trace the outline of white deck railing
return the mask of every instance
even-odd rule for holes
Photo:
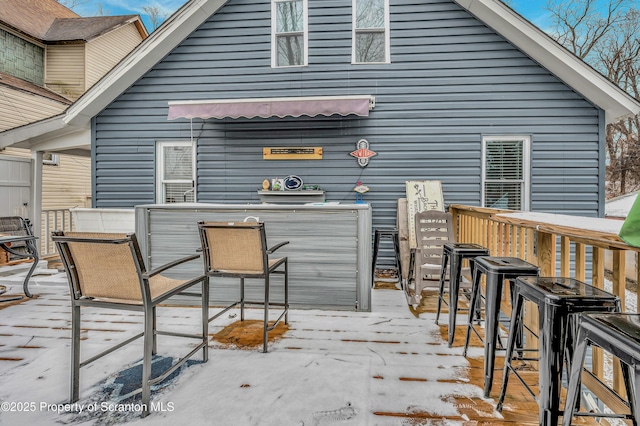
[[[56,253],[56,249],[51,237],[51,233],[57,230],[68,231],[72,231],[74,226],[71,211],[68,209],[42,209],[41,246],[41,255],[44,256],[51,255]]]

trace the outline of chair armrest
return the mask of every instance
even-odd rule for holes
[[[144,274],[142,274],[142,279],[148,279],[164,271],[183,263],[200,258],[199,254],[195,255],[192,255],[170,262]]]
[[[284,241],[272,247],[267,250],[267,254],[271,254],[277,250],[281,247],[287,244],[289,244],[289,241]]]

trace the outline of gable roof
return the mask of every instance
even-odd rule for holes
[[[90,121],[165,56],[181,43],[184,39],[226,4],[228,0],[189,0],[133,51],[80,98],[62,115],[22,128],[22,132],[11,132],[0,136],[0,147],[25,141],[21,146],[31,146],[41,140],[72,131],[69,127],[84,130],[90,128]],[[640,103],[591,67],[561,46],[538,28],[498,0],[452,0],[513,44],[595,105],[605,111],[605,121],[610,123],[627,116],[640,113]],[[52,132],[48,137],[44,132]]]
[[[5,86],[17,90],[23,91],[55,101],[59,102],[66,105],[70,105],[72,101],[55,92],[43,87],[12,76],[8,74],[0,72],[0,86]]]
[[[62,42],[80,40],[87,41],[127,24],[139,21],[139,15],[125,15],[121,16],[104,16],[81,18],[59,18],[54,20],[51,26],[41,39],[47,42]]]
[[[628,116],[640,114],[640,103],[614,83],[558,43],[543,31],[537,27],[499,0],[453,0],[525,53],[583,96],[593,104],[604,110],[606,124],[611,123]]]
[[[61,4],[55,0],[21,0],[15,1],[1,0],[2,6],[0,9],[0,21],[29,36],[42,40],[56,18],[81,18],[76,13]]]

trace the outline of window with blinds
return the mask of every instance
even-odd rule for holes
[[[529,141],[529,137],[483,137],[483,162],[482,205],[486,207],[517,210],[528,210]]]
[[[159,142],[157,152],[157,202],[163,204],[168,203],[191,202],[195,202],[195,158],[193,144],[190,142]]]

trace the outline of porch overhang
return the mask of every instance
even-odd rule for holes
[[[183,118],[191,119],[196,118],[206,119],[210,118],[221,119],[230,118],[234,119],[241,118],[297,117],[304,116],[314,117],[319,115],[326,116],[338,115],[343,116],[354,115],[366,118],[375,105],[375,98],[370,95],[357,95],[355,96],[333,96],[299,97],[265,98],[213,100],[175,101],[169,102],[168,120]]]

